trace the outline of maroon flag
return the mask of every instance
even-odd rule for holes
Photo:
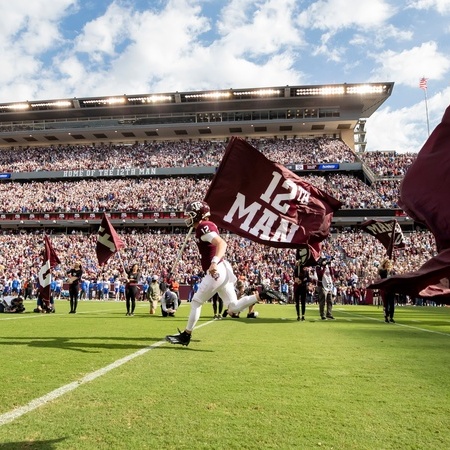
[[[427,78],[423,77],[421,79],[420,77],[419,84],[419,88],[425,90],[427,89]]]
[[[439,295],[448,295],[448,286],[450,275],[450,249],[446,249],[434,257],[429,260],[416,271],[389,277],[371,284],[368,288],[383,289],[398,293],[403,293],[412,296],[416,296],[431,297]]]
[[[233,137],[227,147],[225,154],[205,197],[211,209],[211,216],[218,226],[254,241],[268,246],[289,248],[309,245],[309,249],[315,254],[320,246],[318,244],[328,236],[333,213],[340,208],[341,202],[303,180],[282,165],[272,162],[256,149],[242,139]]]
[[[438,251],[450,248],[450,205],[449,201],[450,183],[450,107],[448,107],[441,122],[435,129],[423,146],[417,157],[408,170],[400,186],[400,195],[399,206],[414,220],[423,224],[431,231],[435,238]]]
[[[105,213],[102,220],[99,230],[96,251],[97,256],[99,265],[106,263],[109,258],[120,249],[126,246],[115,230],[109,220]]]
[[[57,265],[61,263],[47,235],[45,235],[44,238],[43,264],[40,270],[38,275],[39,279],[39,290],[41,298],[44,302],[49,303],[51,294],[51,270]]]
[[[408,170],[400,186],[400,198],[399,205],[412,219],[427,226],[434,236],[439,254],[428,261],[417,271],[391,277],[375,283],[368,287],[393,289],[398,293],[402,293],[425,296],[446,295],[446,285],[450,276],[450,204],[448,200],[448,194],[450,190],[450,129],[450,107],[448,107],[441,122],[435,129],[423,146],[415,160]]]
[[[403,233],[398,222],[395,220],[386,221],[368,220],[361,224],[362,229],[376,238],[386,248],[388,257],[391,257],[394,248],[404,248],[405,245]]]
[[[301,244],[297,246],[296,253],[296,260],[298,261],[299,265],[304,267],[309,266],[316,266],[321,255],[321,243],[317,243],[312,245],[306,244]]]

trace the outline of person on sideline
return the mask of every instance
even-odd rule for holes
[[[80,285],[83,273],[81,262],[77,261],[71,269],[66,272],[69,277],[69,290],[70,310],[69,314],[75,314],[77,309],[78,302],[79,296]]]
[[[153,315],[156,311],[156,308],[157,304],[161,297],[161,292],[159,284],[159,279],[157,275],[153,275],[147,292],[147,298],[150,304],[150,309],[149,313]]]
[[[161,300],[161,311],[163,317],[174,317],[179,305],[178,299],[178,295],[172,289],[169,285],[166,286],[166,292],[162,295]]]
[[[134,314],[136,303],[136,299],[138,292],[138,284],[141,277],[141,273],[139,265],[135,262],[130,269],[126,271],[127,277],[125,288],[125,296],[126,304],[127,316],[134,316]]]
[[[214,315],[214,319],[222,319],[223,303],[223,302],[217,292],[211,299],[212,303],[213,311]]]
[[[333,286],[333,271],[330,266],[332,262],[325,258],[323,258],[318,266],[316,266],[317,280],[317,285],[319,308],[320,316],[322,320],[334,320],[334,316],[332,315],[333,303],[333,298],[332,294]],[[326,307],[326,316],[325,313],[325,305]]]
[[[301,264],[299,260],[297,260],[295,265],[294,272],[294,299],[297,316],[297,321],[305,321],[306,302],[308,290],[311,280],[309,268]]]
[[[260,290],[255,286],[249,288],[249,292],[238,300],[235,285],[237,279],[229,262],[224,259],[227,246],[226,241],[220,236],[216,224],[209,220],[210,214],[210,207],[205,201],[195,201],[187,205],[185,212],[185,222],[187,226],[195,228],[195,238],[200,255],[202,268],[205,274],[200,284],[197,292],[193,295],[189,317],[185,330],[174,335],[166,335],[166,340],[172,344],[189,345],[193,330],[201,314],[202,305],[217,293],[222,299],[227,311],[236,313],[261,300],[273,300],[286,301],[285,297],[279,292],[273,290],[266,286],[262,286]]]
[[[385,323],[395,323],[394,317],[395,307],[395,293],[385,289],[381,289],[380,292],[384,307]],[[387,278],[393,274],[393,262],[389,259],[385,259],[379,267],[378,271],[380,278]]]

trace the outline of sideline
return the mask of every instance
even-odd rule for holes
[[[438,331],[431,330],[414,326],[403,324],[397,322],[394,324],[389,324],[389,326],[398,326],[416,330],[444,336],[450,337],[450,333],[446,333]],[[385,321],[377,318],[357,314],[336,308],[336,310],[342,313],[354,316],[372,320],[380,322],[384,322]]]
[[[0,321],[13,320],[27,319],[31,319],[50,316],[50,317],[55,316],[64,316],[69,313],[48,313],[48,314],[29,312],[29,314],[25,314],[5,313],[6,317],[0,317]],[[107,310],[81,311],[77,312],[78,315],[95,313],[94,314],[106,312],[116,311],[116,309],[109,309]]]
[[[86,375],[79,380],[68,384],[56,389],[45,395],[31,401],[27,404],[6,413],[0,415],[0,427],[11,422],[32,411],[58,398],[71,391],[104,375],[110,371],[121,366],[126,363],[152,350],[165,344],[170,345],[167,341],[161,340],[154,344],[118,360],[104,367]],[[196,327],[197,329],[215,322],[213,319]]]

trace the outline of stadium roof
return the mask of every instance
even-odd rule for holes
[[[231,136],[252,137],[281,137],[289,136],[306,137],[331,136],[343,138],[349,144],[355,127],[359,120],[369,118],[391,94],[394,86],[393,82],[377,83],[271,87],[148,94],[32,101],[0,104],[0,147],[104,143],[133,143],[137,141],[219,139],[226,139]]]

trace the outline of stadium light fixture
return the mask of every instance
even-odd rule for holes
[[[128,101],[130,102],[151,103],[155,103],[172,102],[173,100],[172,96],[168,95],[151,95],[153,96],[137,97],[128,97]]]
[[[126,100],[125,97],[109,97],[111,98],[102,99],[84,100],[83,103],[88,104],[109,105],[120,104],[124,104]]]
[[[247,96],[251,95],[263,97],[275,96],[279,96],[282,91],[275,89],[256,89],[258,90],[242,91],[235,91],[234,90],[233,95],[237,97],[242,96]]]
[[[2,107],[2,108],[12,110],[25,110],[30,108],[30,105],[27,103],[18,103],[14,104],[11,104],[3,106]]]
[[[377,94],[384,93],[387,89],[387,86],[382,84],[371,84],[355,85],[351,85],[343,84],[345,85],[327,86],[322,86],[298,88],[294,91],[297,96],[322,96],[345,95],[343,94],[352,95]]]
[[[228,98],[232,95],[231,94],[230,92],[205,92],[207,93],[192,94],[188,94],[184,97],[187,99],[203,98],[212,99]]]
[[[321,96],[342,95],[346,92],[344,86],[325,86],[321,87],[301,88],[296,90],[296,96],[309,96],[314,95]]]
[[[381,93],[386,90],[386,86],[382,85],[375,85],[365,84],[363,85],[359,85],[349,86],[348,85],[346,90],[347,94],[368,94]]]
[[[68,107],[72,105],[72,102],[68,101],[56,101],[54,102],[34,103],[31,104],[31,108],[53,107],[59,108],[63,108]]]

